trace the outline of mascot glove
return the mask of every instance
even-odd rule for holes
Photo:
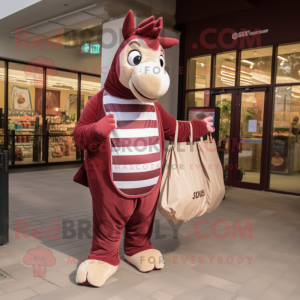
[[[215,129],[213,126],[213,118],[214,117],[210,116],[205,118],[202,120],[206,122],[206,125],[208,132],[212,133],[216,130]]]
[[[115,121],[114,116],[113,114],[109,114],[100,120],[96,123],[94,128],[96,132],[100,135],[102,139],[107,139],[112,131],[113,130],[117,128],[116,119]]]

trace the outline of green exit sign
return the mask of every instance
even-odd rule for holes
[[[100,44],[84,44],[81,48],[82,51],[86,53],[97,54],[101,53],[100,52]]]

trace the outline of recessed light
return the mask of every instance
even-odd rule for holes
[[[257,51],[252,52],[256,55],[257,55]]]

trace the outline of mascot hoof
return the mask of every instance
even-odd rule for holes
[[[136,255],[128,256],[124,253],[124,258],[130,263],[136,267],[142,272],[148,272],[153,270],[154,269],[162,269],[164,266],[164,261],[161,252],[155,249],[148,249],[135,254]]]
[[[90,285],[98,287],[101,287],[107,280],[109,278],[117,271],[118,267],[119,266],[114,266],[105,262],[97,260],[92,259],[88,259],[80,264],[79,268],[77,269],[76,280],[76,284]]]

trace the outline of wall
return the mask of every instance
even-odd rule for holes
[[[158,100],[163,105],[167,112],[176,118],[177,116],[178,89],[179,55],[179,44],[173,47],[165,50],[166,54],[166,67],[168,71],[170,78],[171,83],[168,92]],[[103,24],[103,29],[112,29],[117,34],[117,38],[118,42],[112,47],[108,49],[102,48],[102,67],[103,71],[101,74],[101,79],[102,89],[105,82],[109,68],[116,52],[119,46],[123,40],[121,31],[125,17],[121,19],[110,21]],[[175,38],[179,40],[180,34],[174,31],[167,29],[163,29],[161,36],[170,37]],[[103,34],[102,44],[107,44],[111,43],[112,39],[110,34]],[[143,19],[135,16],[136,27]]]
[[[101,55],[99,54],[87,55],[89,54],[81,54],[81,50],[78,48],[73,49],[65,48],[62,44],[60,49],[51,49],[47,44],[43,44],[43,48],[39,49],[31,43],[29,41],[27,48],[21,43],[20,45],[16,44],[16,39],[0,34],[0,59],[3,58],[23,61],[27,62],[31,60],[37,60],[38,57],[43,57],[44,59],[40,60],[42,64],[45,59],[50,60],[50,64],[57,67],[62,68],[69,70],[76,69],[79,71],[82,71],[95,74],[100,74],[101,62]],[[56,44],[51,44],[52,46]]]
[[[249,46],[246,41],[245,46],[241,45],[241,39],[237,39],[236,45],[230,46],[235,42],[232,38],[232,33],[226,33],[224,36],[224,43],[222,43],[223,39],[219,35],[223,29],[229,28],[236,32],[240,32],[244,28],[253,31],[258,28],[262,30],[268,28],[268,33],[261,34],[261,46],[263,46],[300,41],[299,21],[300,1],[287,0],[276,5],[273,0],[260,0],[258,7],[249,9],[235,13],[228,14],[216,17],[186,23],[186,31],[185,58],[211,53],[217,53],[244,48],[249,48]],[[215,44],[215,48],[209,49],[200,39],[200,35],[204,30],[212,27],[217,32],[206,34],[205,41],[209,44]],[[201,7],[202,2],[199,2],[194,5],[189,7],[189,11],[196,10]],[[256,40],[251,47],[255,47],[259,46]]]

